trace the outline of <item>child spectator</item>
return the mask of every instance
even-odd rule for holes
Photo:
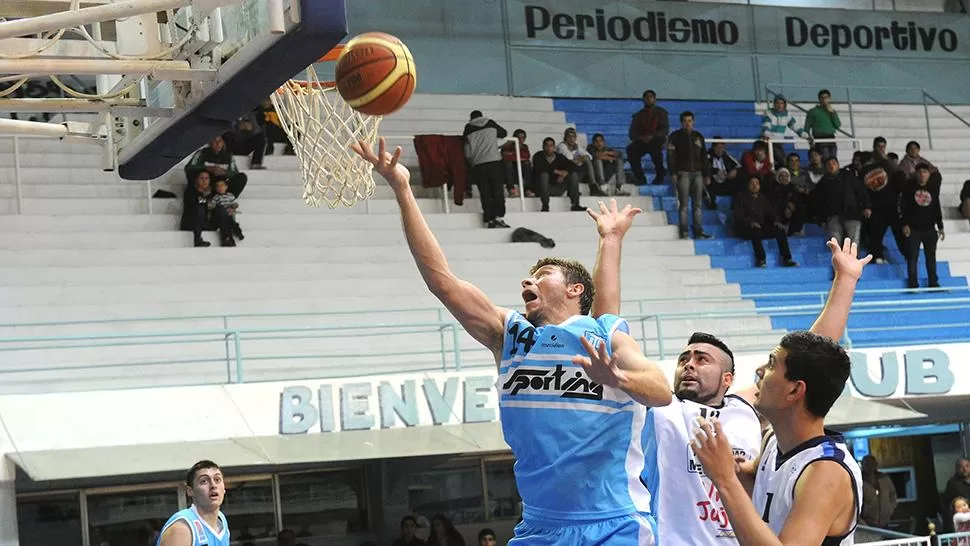
[[[228,192],[228,186],[225,180],[221,180],[216,183],[216,194],[211,197],[209,201],[209,208],[213,211],[220,234],[220,239],[223,246],[236,247],[234,236],[240,240],[244,240],[244,236],[238,223],[235,218],[238,207],[234,194]]]
[[[734,222],[735,232],[741,237],[751,241],[756,260],[756,267],[766,267],[766,255],[762,240],[766,238],[774,238],[778,244],[783,267],[794,267],[798,265],[792,258],[784,226],[775,216],[768,198],[760,192],[760,178],[756,176],[749,176],[747,190],[741,192],[735,197],[734,210]]]
[[[193,220],[194,244],[195,247],[208,247],[212,245],[208,242],[203,240],[201,234],[208,224],[208,206],[212,193],[210,187],[210,178],[208,172],[202,171],[197,175],[195,183],[195,189],[193,201],[186,203]]]
[[[952,501],[953,519],[954,528],[957,533],[970,532],[970,505],[965,497],[957,497]],[[958,546],[967,546],[970,542],[965,538],[960,540]]]
[[[521,164],[523,183],[527,196],[534,197],[532,174],[531,154],[529,149],[525,142],[527,137],[526,132],[522,129],[516,129],[512,134],[519,142],[519,157]],[[509,197],[518,197],[518,176],[514,142],[506,142],[502,147],[502,160],[505,168],[506,182],[506,187]]]
[[[593,158],[594,172],[598,186],[609,186],[612,180],[615,185],[615,195],[626,196],[630,194],[621,188],[625,182],[625,176],[622,155],[616,150],[606,145],[604,136],[600,133],[595,133],[591,144],[587,146],[587,151]]]
[[[768,109],[762,119],[762,138],[772,143],[776,169],[785,165],[785,152],[783,144],[789,129],[804,139],[808,136],[804,130],[796,127],[797,122],[795,118],[787,109],[787,99],[782,95],[775,95],[772,107]]]
[[[931,169],[926,163],[920,163],[916,169],[916,176],[901,193],[900,206],[903,233],[908,239],[907,259],[909,288],[919,288],[917,270],[919,251],[921,244],[924,250],[929,288],[939,288],[936,265],[936,250],[938,240],[942,241],[945,237],[941,206],[939,200],[940,186],[938,182],[931,183]]]

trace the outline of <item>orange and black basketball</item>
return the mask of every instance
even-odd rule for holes
[[[405,44],[397,38],[385,33],[372,32],[361,34],[350,40],[343,49],[338,59],[335,75],[337,89],[345,101],[356,110],[369,115],[387,115],[400,109],[410,99],[416,84],[416,72],[413,57]]]

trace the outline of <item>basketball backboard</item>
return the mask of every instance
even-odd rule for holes
[[[0,112],[61,112],[98,114],[91,123],[54,124],[0,119],[0,134],[32,134],[92,143],[107,148],[105,169],[116,168],[123,179],[142,180],[157,178],[216,135],[226,130],[231,122],[268,98],[281,84],[321,58],[345,37],[347,30],[344,0],[130,0],[115,3],[110,0],[18,0],[19,17],[0,6],[0,45]],[[60,84],[67,75],[95,75],[98,93],[74,95],[69,99],[17,99],[13,87],[25,77],[49,75]]]

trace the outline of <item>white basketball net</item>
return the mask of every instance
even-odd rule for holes
[[[308,205],[316,207],[325,202],[332,210],[340,205],[350,207],[374,194],[375,186],[372,171],[373,166],[350,149],[350,144],[361,140],[375,150],[381,116],[370,116],[356,111],[346,103],[332,84],[321,84],[312,66],[307,69],[307,81],[288,80],[271,98],[283,128],[289,139],[300,162],[304,187],[303,198]]]

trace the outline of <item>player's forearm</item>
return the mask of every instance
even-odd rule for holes
[[[757,512],[748,493],[742,484],[735,476],[723,482],[716,484],[720,499],[726,511],[740,546],[783,546],[783,544],[767,524]]]
[[[836,273],[825,305],[821,313],[811,328],[811,332],[839,341],[842,337],[845,330],[858,279]]]
[[[604,314],[613,314],[618,315],[620,310],[620,269],[622,242],[622,237],[614,235],[599,238],[598,252],[593,272],[593,280],[595,288],[595,294],[592,309],[592,316],[598,317]]]
[[[422,214],[409,186],[396,192],[396,197],[400,208],[403,228],[410,251],[414,259],[419,271],[429,290],[437,296],[455,279],[449,268],[445,255]]]
[[[637,402],[648,407],[661,407],[670,404],[672,400],[671,390],[666,377],[661,369],[638,351],[624,349],[616,353],[618,360],[618,366],[623,372],[624,378],[620,383],[619,388],[625,392]]]

